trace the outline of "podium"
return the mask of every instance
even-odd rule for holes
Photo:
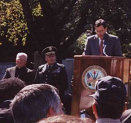
[[[130,81],[131,60],[127,58],[121,57],[104,56],[100,56],[86,55],[85,56],[81,55],[75,55],[74,58],[74,72],[73,87],[72,107],[72,115],[80,116],[80,111],[84,109],[87,109],[92,106],[93,100],[89,95],[93,94],[95,91],[95,82],[100,78],[108,75],[118,77],[122,79],[125,84],[127,88],[127,101],[129,98],[129,79]]]

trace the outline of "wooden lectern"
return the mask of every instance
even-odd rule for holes
[[[80,116],[80,111],[84,109],[88,109],[92,104],[93,99],[90,97],[88,96],[95,92],[95,82],[100,78],[109,75],[121,78],[126,85],[128,85],[127,87],[128,92],[127,97],[129,97],[129,87],[130,73],[130,69],[131,63],[130,59],[129,59],[122,57],[98,56],[91,56],[87,55],[85,56],[81,55],[78,55],[74,56],[74,72],[73,89],[72,108],[72,115]]]

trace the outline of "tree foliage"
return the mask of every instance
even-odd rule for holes
[[[28,29],[26,21],[25,21],[22,7],[19,1],[20,0],[14,0],[8,1],[6,2],[5,0],[1,0],[0,3],[0,26],[1,24],[0,33],[1,38],[0,42],[2,43],[6,43],[3,41],[7,41],[7,40],[14,43],[14,45],[18,45],[16,44],[20,41],[24,46],[25,44],[28,32]]]
[[[7,0],[2,0],[0,3],[0,14],[2,15],[0,20],[1,26],[0,32],[1,38],[1,42],[6,41],[12,41],[15,45],[19,44],[24,44],[26,48],[25,48],[27,52],[31,53],[36,50],[41,51],[45,47],[49,45],[55,45],[58,49],[59,57],[63,58],[67,57],[71,57],[70,54],[80,54],[83,50],[83,46],[86,33],[87,35],[87,29],[90,34],[94,34],[94,23],[98,18],[102,18],[106,20],[109,25],[109,32],[116,35],[120,37],[122,46],[122,49],[125,56],[131,57],[131,46],[130,42],[131,38],[131,24],[129,0],[120,0],[122,1],[114,0],[107,1],[101,0],[61,0]]]

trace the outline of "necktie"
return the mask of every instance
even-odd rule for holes
[[[103,40],[101,40],[100,47],[100,56],[103,56]]]
[[[47,68],[50,69],[52,68],[52,65],[48,65]]]

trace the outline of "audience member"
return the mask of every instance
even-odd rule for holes
[[[16,77],[22,80],[26,83],[26,85],[32,84],[32,83],[34,80],[35,72],[26,67],[27,62],[27,58],[28,58],[27,54],[20,52],[22,53],[18,53],[16,57],[16,66],[9,68],[7,68],[5,74],[3,78],[4,79],[15,77]]]
[[[96,123],[120,123],[120,118],[123,112],[125,107],[126,95],[126,90],[125,86],[122,81],[121,79],[114,77],[109,76],[99,79],[96,83],[96,90],[95,94],[91,95],[95,100],[95,104],[93,106],[93,111],[95,115],[96,119]]]
[[[15,123],[34,123],[38,121],[43,118],[50,117],[48,116],[53,116],[58,114],[62,114],[63,113],[62,108],[62,106],[60,98],[57,92],[57,89],[53,86],[46,84],[32,84],[34,85],[29,85],[24,88],[16,95],[11,104],[11,108],[13,115]]]
[[[9,106],[11,102],[11,101],[15,96],[25,85],[25,83],[21,80],[17,78],[10,78],[8,79],[4,79],[0,81],[0,123],[14,123],[13,120],[13,116],[12,118],[11,111]]]

